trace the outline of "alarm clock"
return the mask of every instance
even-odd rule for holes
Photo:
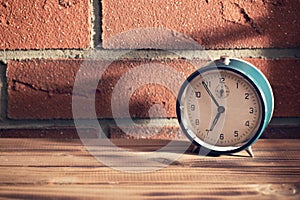
[[[270,121],[273,113],[274,105],[274,99],[272,89],[267,79],[262,72],[253,65],[243,60],[226,57],[221,57],[220,59],[210,62],[193,73],[185,80],[180,89],[177,99],[176,106],[177,118],[182,130],[186,135],[198,148],[214,154],[227,154],[246,150],[252,158],[253,156],[251,146],[261,135]]]

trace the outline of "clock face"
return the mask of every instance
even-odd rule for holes
[[[224,68],[210,68],[212,69],[194,73],[188,78],[188,82],[183,87],[179,96],[177,109],[179,109],[181,125],[188,136],[198,144],[207,148],[218,151],[231,151],[239,148],[249,142],[253,138],[260,127],[262,122],[262,99],[257,89],[249,79],[235,70]]]

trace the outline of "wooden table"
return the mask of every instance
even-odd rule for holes
[[[203,157],[190,153],[185,153],[181,158],[165,168],[155,171],[144,173],[128,173],[108,167],[99,162],[86,151],[80,140],[28,139],[21,138],[17,139],[1,138],[0,143],[0,199],[7,199],[139,199],[262,199],[300,199],[300,140],[292,139],[260,139],[253,147],[255,158],[247,157],[246,153],[242,152],[235,156]],[[139,143],[137,150],[150,149],[158,144],[162,145],[162,141],[142,141],[128,142],[128,140],[116,140],[115,143],[124,147]]]

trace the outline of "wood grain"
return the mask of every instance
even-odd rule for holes
[[[79,140],[21,139],[2,139],[0,141],[0,199],[7,199],[228,199],[300,199],[300,140],[288,140],[261,139],[252,147],[256,158],[251,158],[244,152],[233,155],[214,157],[202,157],[187,151],[181,158],[165,168],[156,171],[144,173],[128,173],[110,168],[99,162],[88,152]],[[114,140],[113,142],[119,146],[135,151],[149,151],[164,146],[168,141],[152,140]],[[178,141],[179,144],[186,141]]]

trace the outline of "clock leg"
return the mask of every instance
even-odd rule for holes
[[[204,148],[203,148],[199,146],[193,145],[193,146],[190,151],[191,151],[192,154],[198,154],[200,156],[204,156],[217,157],[221,155],[219,154],[211,151],[211,150]]]
[[[191,151],[192,153],[200,155],[200,156],[204,156],[209,155],[210,151],[204,148],[202,148],[199,146],[193,145],[193,147]]]
[[[249,157],[254,157],[253,150],[252,152],[252,147],[250,145],[246,150],[245,148],[246,152],[251,156]]]
[[[198,155],[200,148],[201,147],[194,145],[193,145],[191,152],[193,153],[197,153]]]

